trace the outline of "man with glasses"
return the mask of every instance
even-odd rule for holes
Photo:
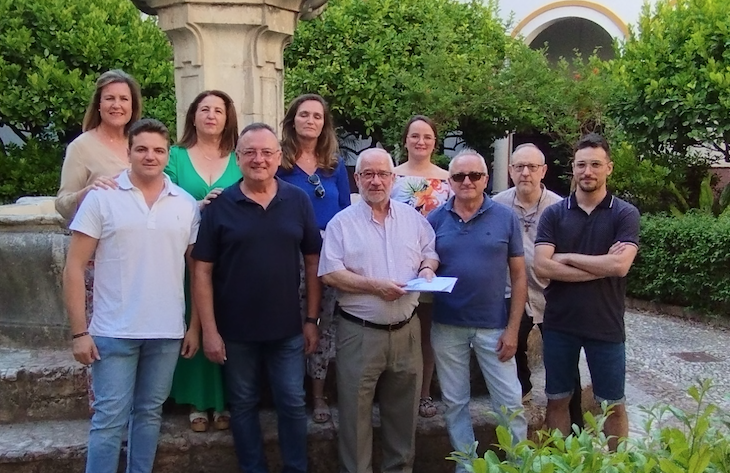
[[[545,291],[546,303],[543,334],[546,375],[546,392],[548,399],[546,418],[548,428],[561,430],[566,436],[570,431],[569,400],[573,392],[574,372],[582,347],[585,352],[592,380],[595,399],[613,406],[604,426],[605,433],[609,438],[609,447],[615,451],[619,439],[628,436],[628,422],[625,406],[625,350],[624,303],[626,291],[626,276],[637,253],[639,237],[639,212],[635,207],[609,193],[606,186],[607,179],[613,170],[609,146],[605,138],[591,132],[577,142],[572,166],[577,188],[569,197],[545,210],[539,224],[535,250],[535,271],[538,276],[551,279]]]
[[[494,202],[485,193],[488,177],[486,164],[482,156],[472,150],[464,150],[453,158],[449,165],[450,183],[455,196],[426,217],[436,232],[436,249],[441,261],[437,274],[459,278],[452,293],[436,293],[434,297],[433,325],[431,335],[438,377],[446,410],[445,417],[452,446],[455,450],[470,451],[475,440],[469,409],[470,389],[470,354],[473,347],[490,393],[494,411],[499,414],[506,408],[514,442],[527,438],[527,422],[522,412],[521,391],[514,358],[520,323],[527,296],[527,283],[521,226],[515,214],[506,206]],[[508,268],[512,292],[512,307],[508,314],[504,299]],[[456,472],[466,471],[460,466],[456,466]]]
[[[244,178],[226,189],[204,209],[197,242],[191,254],[195,261],[193,283],[194,303],[201,322],[205,355],[212,361],[223,364],[231,410],[231,426],[240,470],[250,473],[268,473],[259,421],[258,404],[262,385],[261,368],[266,367],[278,417],[278,435],[285,472],[307,473],[307,421],[303,387],[305,354],[314,352],[319,338],[317,323],[322,289],[316,280],[321,238],[310,200],[304,191],[275,177],[281,158],[279,143],[271,126],[255,122],[242,130],[236,149],[237,162]],[[306,320],[301,321],[299,304],[300,254],[303,255],[308,308]]]
[[[545,156],[535,144],[526,143],[518,146],[512,154],[509,170],[514,187],[497,194],[493,199],[511,208],[517,215],[523,230],[523,244],[527,273],[528,296],[518,335],[517,351],[515,355],[518,376],[522,389],[523,402],[529,400],[533,386],[530,379],[531,375],[527,356],[528,338],[535,324],[542,332],[542,326],[545,303],[543,292],[550,280],[536,276],[534,269],[534,248],[538,222],[544,210],[551,205],[562,200],[559,195],[545,188],[542,182],[547,170]],[[580,375],[576,366],[576,382],[570,405],[571,423],[582,427],[581,394]],[[511,293],[511,288],[508,281],[505,297],[509,308]]]
[[[419,277],[431,280],[438,265],[438,257],[434,249],[434,232],[423,217],[410,206],[390,199],[394,178],[392,158],[385,150],[374,148],[363,151],[358,158],[355,170],[355,180],[362,199],[335,215],[327,225],[318,272],[324,283],[338,289],[339,316],[337,322],[336,359],[339,417],[338,441],[341,473],[372,473],[372,408],[376,385],[378,389],[383,449],[381,470],[393,473],[410,473],[413,469],[415,446],[415,433],[422,378],[422,362],[420,326],[414,312],[418,302],[418,293],[404,291],[405,282]]]

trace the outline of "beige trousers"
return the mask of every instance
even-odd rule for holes
[[[420,323],[416,318],[400,329],[392,332],[363,327],[337,316],[336,357],[339,420],[338,441],[341,473],[373,473],[372,456],[373,442],[372,409],[376,386],[378,385],[383,453],[382,473],[412,473],[415,451],[415,433],[423,367],[420,339]]]

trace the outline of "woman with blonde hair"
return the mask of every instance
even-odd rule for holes
[[[402,144],[407,160],[395,168],[395,181],[390,198],[411,205],[425,217],[433,210],[444,203],[452,194],[448,179],[449,172],[433,164],[432,159],[438,140],[437,128],[432,120],[422,115],[415,115],[406,123],[402,136]],[[431,295],[424,293],[419,300],[419,304],[416,310],[421,324],[421,342],[424,366],[419,415],[423,417],[433,417],[437,412],[430,393],[430,389],[435,363],[430,337],[432,313],[432,300]]]
[[[69,222],[86,195],[91,190],[97,188],[116,187],[114,178],[128,167],[127,146],[127,133],[132,124],[141,117],[142,99],[139,85],[133,77],[121,70],[111,70],[102,74],[97,80],[95,89],[85,114],[82,127],[83,133],[69,144],[61,171],[61,181],[55,204],[56,210]]]
[[[165,171],[173,182],[189,193],[204,206],[219,195],[222,190],[241,179],[241,173],[237,165],[234,151],[238,135],[237,115],[233,101],[229,95],[219,90],[208,90],[200,93],[188,108],[182,137],[178,144],[170,148],[170,159]],[[198,351],[202,327],[190,299],[189,275],[186,271],[186,323],[188,328],[183,343],[181,354],[174,376],[170,397],[180,404],[190,404],[189,418],[191,429],[196,432],[207,431],[209,426],[208,410],[213,410],[213,426],[219,430],[229,429],[230,414],[226,409],[226,397],[222,367],[208,360],[202,351]]]
[[[101,74],[97,81],[83,120],[82,127],[83,133],[71,142],[67,148],[61,172],[61,181],[54,208],[70,223],[88,192],[94,189],[117,188],[116,177],[123,171],[129,167],[127,133],[132,124],[140,118],[142,109],[142,98],[139,85],[133,77],[121,70],[115,69]],[[93,283],[94,261],[90,260],[85,274],[86,296],[86,315],[88,324],[93,316]],[[91,374],[88,378],[89,404],[93,407],[94,397],[91,382]]]
[[[309,197],[313,205],[317,222],[321,232],[325,230],[327,224],[336,213],[350,205],[350,191],[348,175],[343,160],[338,157],[338,146],[331,115],[327,103],[321,96],[314,94],[305,94],[294,99],[289,106],[282,124],[282,165],[276,176],[303,189]],[[318,349],[307,358],[307,373],[312,379],[313,403],[313,422],[324,423],[332,418],[324,391],[324,386],[329,360],[334,357],[335,326],[333,322],[335,301],[335,294],[332,288],[324,285],[319,318],[320,337]],[[302,317],[305,323],[318,323],[306,318],[306,302],[303,282],[300,287]],[[303,281],[303,269],[301,275]]]

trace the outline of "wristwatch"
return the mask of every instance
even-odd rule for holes
[[[313,324],[317,326],[319,325],[319,318],[307,317],[306,317],[304,322]]]

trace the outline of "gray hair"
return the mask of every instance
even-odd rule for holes
[[[473,149],[469,148],[465,148],[460,151],[453,157],[449,163],[448,168],[449,174],[451,174],[454,164],[457,160],[466,156],[475,156],[479,158],[481,162],[482,166],[484,172],[488,175],[488,170],[487,166],[486,161],[483,156]]]
[[[512,163],[516,154],[521,150],[534,149],[539,155],[543,164],[546,164],[546,159],[544,154],[539,148],[539,147],[532,143],[523,143],[516,147],[512,153],[510,157],[510,163]]]
[[[377,153],[381,153],[387,156],[390,169],[391,172],[394,171],[394,163],[392,157],[385,149],[381,148],[369,148],[364,150],[358,155],[355,167],[355,172],[359,173],[361,169],[361,164],[364,157],[369,154]]]

